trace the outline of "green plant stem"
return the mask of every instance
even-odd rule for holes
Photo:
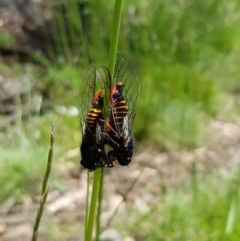
[[[89,215],[87,223],[87,231],[85,234],[85,241],[91,241],[92,239],[92,234],[94,222],[96,206],[97,206],[97,200],[99,201],[98,205],[97,224],[97,229],[96,240],[100,239],[99,238],[100,232],[100,226],[101,204],[102,197],[103,183],[103,178],[104,172],[99,168],[94,171],[93,189],[92,192]],[[119,33],[121,16],[122,2],[122,0],[116,0],[115,3],[113,16],[112,35],[110,49],[109,53],[108,66],[111,76],[113,75],[116,57],[118,42]],[[109,88],[112,85],[108,86],[105,86],[105,95],[106,99],[109,99]],[[104,113],[108,113],[105,110],[108,110],[108,106],[104,106]],[[100,192],[100,197],[98,196],[99,194]],[[111,78],[109,81],[111,82]]]
[[[86,197],[86,201],[85,216],[85,232],[84,237],[86,237],[86,233],[88,229],[88,219],[89,203],[89,194],[90,178],[90,173],[91,172],[87,171],[87,184]]]
[[[108,64],[108,68],[111,76],[113,76],[115,63],[116,59],[117,49],[119,36],[120,24],[121,20],[122,0],[116,0],[115,3],[113,16],[112,29],[111,45],[110,46]],[[101,175],[100,181],[99,192],[98,205],[96,225],[96,241],[98,241],[100,236],[101,228],[100,221],[102,205],[103,188],[104,180],[104,170],[103,170],[100,175]],[[110,82],[108,86],[105,86],[105,95],[107,100],[111,99],[110,98],[110,95],[109,88],[112,84],[112,80],[110,78],[109,81]],[[106,108],[103,113],[107,113],[109,107],[105,105],[104,108]]]
[[[237,169],[236,175],[233,179],[233,180],[230,186],[231,188],[229,195],[229,208],[225,230],[225,235],[230,234],[233,232],[234,225],[236,221],[236,212],[238,200],[238,196],[240,184],[240,166],[238,166],[238,171]]]
[[[109,53],[108,66],[111,76],[113,75],[115,63],[117,50],[119,35],[120,25],[121,19],[122,1],[123,0],[116,0],[115,3],[113,16],[112,35],[110,49]]]
[[[96,241],[99,241],[99,239],[101,231],[101,211],[102,203],[103,191],[104,175],[104,168],[101,168],[101,174],[99,190],[98,201],[98,207],[96,221]]]
[[[99,189],[99,185],[101,177],[101,170],[102,169],[98,168],[94,171],[94,176],[92,193],[90,207],[88,219],[87,226],[87,231],[85,234],[85,241],[92,241],[92,234],[94,223],[95,216],[95,212],[97,204]]]
[[[35,221],[31,241],[36,241],[38,236],[38,230],[43,212],[44,210],[44,206],[47,199],[48,193],[48,180],[50,175],[52,163],[53,152],[54,134],[54,126],[52,126],[50,141],[50,147],[49,151],[48,156],[47,168],[45,173],[44,178],[42,185],[42,187],[41,198],[39,207]]]

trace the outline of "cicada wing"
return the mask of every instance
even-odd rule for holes
[[[113,76],[112,81],[112,85],[115,86],[120,82],[122,82],[123,86],[123,90],[122,94],[128,108],[128,110],[127,119],[124,120],[125,122],[123,127],[125,127],[123,129],[119,130],[117,130],[121,136],[125,133],[121,133],[124,132],[126,133],[126,128],[130,130],[130,134],[133,124],[136,113],[136,109],[139,102],[140,95],[141,89],[141,84],[137,68],[133,60],[127,55],[123,53],[118,53],[116,58],[116,62]],[[112,110],[112,113],[113,117],[117,117],[117,114],[115,110]],[[128,126],[127,128],[126,126],[126,120],[127,120]]]
[[[106,86],[109,86],[110,80],[110,75],[108,70],[106,67],[91,65],[87,72],[85,77],[82,81],[80,85],[80,115],[83,134],[85,133],[87,127],[88,128],[89,128],[87,124],[88,113],[93,106],[93,102],[94,98],[95,97],[97,92],[100,91],[103,93],[103,102],[102,111],[105,104],[106,105],[108,106],[108,100],[105,98]]]

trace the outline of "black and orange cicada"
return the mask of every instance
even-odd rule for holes
[[[109,71],[106,67],[101,67],[91,66],[87,73],[86,77],[82,83],[80,91],[80,101],[81,106],[80,111],[81,118],[82,136],[82,141],[80,149],[82,158],[81,163],[82,166],[92,171],[99,167],[106,166],[106,154],[104,150],[105,140],[104,129],[105,123],[102,121],[105,117],[103,112],[103,108],[106,100],[104,97],[105,84],[111,80],[107,80],[111,77],[108,75]]]
[[[132,130],[134,119],[136,114],[136,110],[140,95],[139,95],[141,86],[139,81],[137,69],[133,61],[125,54],[119,53],[117,57],[113,77],[111,78],[110,97],[110,104],[109,113],[107,138],[110,149],[108,153],[108,159],[112,160],[117,159],[120,165],[128,165],[131,161],[133,153],[133,146],[134,148]]]
[[[113,76],[111,78],[109,71],[106,67],[98,67],[92,66],[88,72],[86,79],[82,86],[81,97],[81,112],[83,137],[81,147],[82,158],[81,163],[84,167],[94,171],[97,167],[113,167],[116,159],[120,165],[128,165],[131,161],[134,147],[132,129],[134,120],[136,113],[136,108],[139,101],[139,95],[141,87],[136,67],[133,61],[126,54],[118,53]]]

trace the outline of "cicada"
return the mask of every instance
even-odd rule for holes
[[[104,106],[104,89],[107,82],[108,75],[109,72],[107,68],[101,67],[91,66],[87,73],[86,77],[82,83],[80,91],[80,104],[81,106],[80,111],[81,117],[82,137],[82,141],[80,149],[82,158],[81,162],[82,166],[92,171],[99,167],[106,166],[107,164],[102,162],[106,162],[107,158],[104,149],[105,142],[104,129],[104,122],[102,121],[104,118],[103,108]]]
[[[132,129],[134,120],[136,113],[137,105],[139,101],[141,87],[138,75],[137,69],[133,61],[125,54],[119,53],[117,56],[116,63],[113,76],[111,80],[109,118],[108,125],[109,130],[108,132],[107,139],[111,150],[108,153],[108,159],[112,160],[117,159],[120,165],[128,165],[131,161],[134,147]]]
[[[119,164],[124,166],[129,164],[132,158],[134,145],[132,130],[134,119],[135,118],[137,105],[139,101],[141,85],[138,76],[137,68],[132,60],[125,54],[119,53],[117,56],[113,76],[111,76],[107,67],[96,67],[92,66],[83,85],[82,108],[81,114],[83,119],[82,123],[83,137],[81,148],[82,158],[81,164],[90,170],[94,170],[98,167],[113,167],[116,159]]]

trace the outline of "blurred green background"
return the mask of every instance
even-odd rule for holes
[[[240,59],[240,4],[239,0],[179,1],[128,0],[123,2],[122,17],[118,50],[131,56],[138,66],[143,88],[134,126],[134,133],[137,145],[136,155],[153,149],[158,153],[169,153],[184,150],[191,153],[198,148],[208,146],[213,139],[210,122],[217,119],[225,123],[239,124],[240,103],[239,99]],[[79,100],[79,85],[90,63],[106,65],[109,51],[113,8],[113,2],[104,0],[98,1],[76,0],[60,1],[44,0],[37,4],[29,1],[24,13],[31,21],[22,29],[27,37],[22,42],[11,28],[0,27],[0,45],[1,55],[0,72],[1,80],[18,79],[27,84],[25,95],[15,95],[12,102],[20,114],[9,124],[1,124],[0,135],[0,203],[12,198],[20,202],[25,195],[33,196],[39,194],[46,163],[51,123],[56,127],[55,146],[55,159],[59,162],[72,162],[78,168],[80,156],[66,157],[67,151],[78,148],[81,139],[80,122],[76,110],[81,107]],[[182,186],[174,185],[161,191],[159,186],[160,206],[156,205],[143,215],[133,210],[132,218],[128,229],[120,223],[118,227],[123,234],[132,236],[139,240],[239,240],[240,210],[238,188],[238,174],[239,158],[237,154],[238,164],[228,170],[230,174],[219,183],[217,173],[196,178],[197,169],[192,168]],[[64,193],[69,186],[57,171],[53,171],[50,184],[51,190],[57,189]],[[33,96],[41,100],[42,106],[24,114],[23,107],[27,99],[33,103]],[[160,216],[156,215],[155,209],[159,210]],[[226,163],[232,158],[227,156]],[[228,153],[229,144],[225,144]]]

